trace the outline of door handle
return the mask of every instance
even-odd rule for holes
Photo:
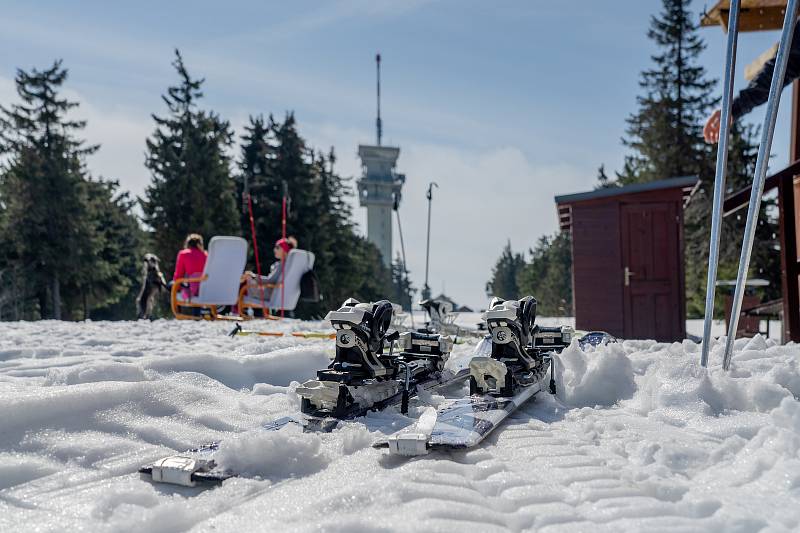
[[[635,273],[630,271],[628,266],[627,268],[627,265],[624,269],[624,282],[625,286],[630,286],[630,280],[631,276],[635,276],[637,274]]]

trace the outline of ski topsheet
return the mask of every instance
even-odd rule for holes
[[[405,456],[423,455],[432,449],[464,449],[473,447],[479,444],[511,414],[532,397],[544,389],[546,374],[540,380],[527,386],[519,387],[511,397],[499,397],[490,394],[447,400],[435,410],[432,408],[425,412],[415,424],[376,442],[374,446],[380,448],[389,448],[390,453]]]
[[[138,472],[156,482],[193,487],[199,485],[217,485],[230,478],[238,476],[238,473],[218,464],[214,459],[221,443],[213,442],[185,452],[163,458],[141,467]],[[342,421],[351,421],[365,415],[370,411],[383,409],[400,403],[402,395],[398,394],[369,408],[358,409],[343,418],[309,416],[302,414],[295,416],[286,416],[264,424],[260,429],[266,431],[277,431],[288,425],[296,425],[309,432],[329,432],[336,428]],[[437,376],[417,383],[414,392],[435,390],[469,378],[469,368],[464,368],[454,372],[447,369]]]

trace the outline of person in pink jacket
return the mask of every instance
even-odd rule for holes
[[[186,237],[184,244],[184,249],[179,252],[177,256],[173,281],[179,278],[183,278],[198,277],[202,275],[207,258],[207,253],[204,249],[203,237],[198,234],[191,234]],[[190,293],[193,296],[197,296],[199,292],[199,283],[191,283],[188,291],[184,290],[184,297],[188,298]]]

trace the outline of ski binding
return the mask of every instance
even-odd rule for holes
[[[406,456],[423,455],[436,448],[463,449],[477,445],[506,418],[529,399],[543,390],[546,377],[550,375],[549,390],[555,395],[554,365],[552,354],[563,350],[572,340],[575,331],[568,326],[546,328],[535,325],[536,299],[528,296],[518,301],[505,301],[495,297],[484,316],[491,336],[491,354],[473,357],[470,363],[470,397],[447,401],[436,410],[427,411],[415,424],[398,432],[375,444],[376,447],[387,447],[391,454]]]

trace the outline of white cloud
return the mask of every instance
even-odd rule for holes
[[[536,163],[518,146],[487,147],[476,149],[440,144],[402,144],[397,170],[407,176],[400,213],[402,221],[408,261],[415,287],[421,288],[424,282],[427,211],[426,193],[429,182],[436,181],[440,187],[434,191],[429,282],[435,294],[443,289],[460,303],[478,307],[485,305],[484,285],[508,238],[517,252],[527,251],[542,236],[557,231],[557,217],[553,196],[592,188],[595,172],[592,166],[566,163],[557,165]],[[369,131],[350,128],[341,128],[331,123],[313,124],[300,123],[301,133],[312,146],[323,150],[334,144],[338,155],[337,171],[344,176],[359,177],[360,163],[356,154],[358,143],[369,138]],[[353,200],[355,218],[365,234],[366,212]],[[395,226],[393,245],[396,253],[400,251],[399,237]]]
[[[427,202],[425,195],[429,181],[436,181],[440,187],[434,190],[431,241],[430,286],[435,293],[443,289],[458,301],[473,306],[485,306],[484,286],[503,247],[510,238],[514,250],[522,252],[533,246],[540,236],[552,233],[558,228],[554,195],[588,187],[592,175],[573,165],[539,165],[529,159],[519,147],[509,146],[470,151],[446,146],[411,144],[401,152],[399,167],[408,175],[401,209],[409,266],[419,287],[424,279]]]

